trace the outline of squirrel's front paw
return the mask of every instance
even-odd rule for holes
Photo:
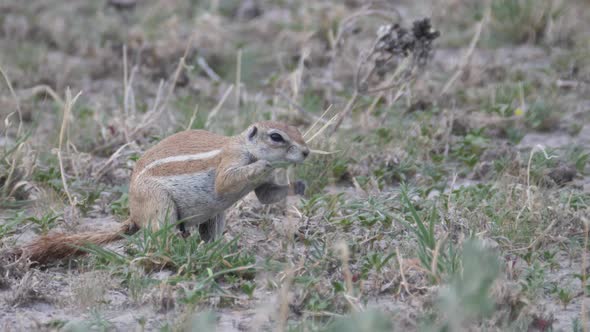
[[[251,172],[249,175],[249,179],[253,181],[256,181],[260,179],[264,179],[270,175],[273,169],[271,163],[266,160],[259,160],[252,164]]]
[[[265,160],[259,160],[254,164],[256,164],[260,172],[261,171],[271,171],[272,169],[272,165],[269,161]]]
[[[296,195],[300,195],[302,196],[305,194],[306,188],[307,187],[305,181],[301,180],[298,180],[293,183],[292,182],[292,187],[293,191]]]

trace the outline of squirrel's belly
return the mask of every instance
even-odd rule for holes
[[[215,192],[215,169],[208,170],[210,171],[188,174],[178,175],[172,176],[158,177],[157,180],[170,194],[176,205],[180,220],[185,220],[186,224],[193,225],[197,225],[205,222],[227,209],[243,196],[241,193],[237,195],[228,195],[220,198]]]

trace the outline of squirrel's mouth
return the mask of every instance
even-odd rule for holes
[[[258,157],[257,159],[252,153],[248,152],[247,156],[248,158],[248,164],[251,164],[257,161],[258,161]]]

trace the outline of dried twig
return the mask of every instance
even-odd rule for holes
[[[330,111],[331,107],[331,104],[315,122],[308,129],[303,135],[303,138],[307,137],[312,131],[319,122],[326,123],[325,119],[324,121],[324,116]]]
[[[408,295],[413,296],[409,289],[407,279],[406,281],[403,265],[403,258],[400,252],[398,247],[396,247],[396,255],[398,262],[400,270],[400,274],[402,279],[402,283],[401,283],[404,289]]]
[[[558,79],[556,82],[556,86],[560,88],[567,89],[574,89],[584,84],[583,82],[571,80]]]
[[[183,56],[181,57],[174,73],[172,79],[169,83],[168,90],[162,102],[162,91],[164,84],[160,81],[154,103],[152,107],[143,117],[138,125],[136,125],[132,131],[126,135],[127,142],[133,140],[138,133],[148,127],[166,110],[175,89],[182,70],[186,68],[190,68],[186,63],[186,59],[190,51],[194,36],[192,36],[187,43]],[[98,147],[94,149],[93,153],[97,153],[111,148],[122,143],[118,140],[113,140],[113,141]],[[129,82],[124,81],[124,84],[131,84],[131,78]]]
[[[366,7],[342,19],[338,26],[338,27],[335,37],[333,34],[331,29],[330,32],[329,37],[331,51],[330,52],[330,61],[327,70],[328,81],[333,81],[334,64],[338,53],[338,48],[344,34],[354,22],[363,17],[370,16],[376,16],[382,18],[387,22],[392,24],[401,20],[401,15],[397,10],[393,9],[389,11],[381,10],[369,9]],[[361,67],[374,52],[376,46],[375,42],[370,52],[369,51],[365,57],[362,56],[357,65],[357,70],[355,70],[355,92],[349,101],[343,113],[343,117],[348,115],[354,104],[358,95],[359,82],[358,77]],[[331,132],[335,132],[340,126],[342,122],[340,118]],[[328,95],[332,96],[331,85],[328,85],[329,88]],[[391,18],[395,16],[395,20]]]
[[[22,112],[20,105],[19,99],[16,94],[9,79],[1,65],[0,68],[0,73],[3,77],[14,100],[16,107],[16,111],[18,115],[19,120],[19,124],[17,128],[17,136],[20,136],[22,129],[22,125],[23,121]]]
[[[373,10],[364,8],[344,18],[340,23],[335,38],[332,38],[330,42],[332,50],[335,51],[338,46],[343,35],[350,25],[360,18],[368,16],[375,16],[380,17],[387,21],[391,23],[398,22],[401,20],[401,14],[396,10],[392,10],[388,12],[383,10]],[[393,15],[397,16],[395,20],[391,19]],[[331,56],[333,60],[336,55],[335,53]]]
[[[357,65],[354,76],[354,91],[340,117],[330,132],[336,132],[346,117],[351,113],[356,102],[361,94],[368,94],[387,91],[398,88],[398,91],[394,98],[394,102],[402,96],[404,90],[413,83],[424,68],[432,54],[432,42],[441,34],[432,28],[429,19],[414,21],[411,31],[398,25],[386,25],[379,28],[376,38],[369,51],[360,56]],[[378,68],[385,70],[395,61],[395,70],[384,85],[372,89],[368,87],[368,83]],[[362,75],[363,69],[371,62],[370,68]]]
[[[326,123],[326,121],[322,117],[318,117],[311,113],[307,111],[293,100],[285,93],[282,91],[277,91],[277,94],[280,96],[292,106],[302,117],[318,122]]]
[[[133,78],[137,68],[135,65],[132,69],[131,74],[128,73],[128,64],[127,49],[126,45],[123,45],[123,50],[124,92],[123,108],[124,112],[124,124],[123,129],[125,137],[126,142],[129,143],[130,139],[128,127],[128,121],[131,115],[131,111],[135,111],[135,105],[132,87]],[[132,113],[135,115],[135,112]]]
[[[42,84],[43,85],[38,85],[30,88],[21,90],[17,92],[17,94],[20,100],[28,99],[33,97],[39,94],[44,93],[48,95],[57,103],[59,107],[63,108],[65,102],[61,98],[50,86]]]
[[[17,129],[17,137],[21,137],[23,119],[22,121],[22,111],[21,111],[19,99],[16,94],[8,77],[2,67],[0,65],[0,73],[3,77],[15,102],[19,123]],[[11,194],[9,191],[10,189],[10,184],[13,180],[13,177],[16,169],[17,163],[17,157],[18,153],[13,153],[12,159],[8,173],[4,182],[2,195],[5,197]],[[9,122],[9,117],[14,113],[12,113],[7,116],[4,123],[8,126]],[[19,142],[14,150],[19,150],[24,142]],[[16,185],[14,189],[17,189]]]
[[[95,174],[95,181],[96,181],[102,178],[106,172],[107,167],[111,165],[120,155],[123,150],[132,143],[125,143],[125,144],[118,148],[111,156]]]
[[[341,152],[340,150],[332,151],[324,151],[322,150],[310,149],[310,152],[314,154],[327,155],[335,154]]]
[[[196,118],[198,112],[199,106],[200,105],[196,104],[188,124],[185,130],[189,130],[191,129],[194,122]]]
[[[358,299],[354,296],[354,291],[352,278],[352,274],[349,267],[349,260],[350,258],[349,249],[345,241],[343,240],[338,243],[336,249],[341,253],[340,257],[342,265],[342,271],[344,276],[346,287],[346,291],[345,298],[349,304],[352,311],[356,312],[361,310],[361,309],[358,303]]]
[[[558,220],[557,218],[552,220],[552,221],[539,236],[534,239],[529,245],[525,247],[508,250],[508,252],[527,251],[533,249],[535,249],[538,245],[548,234],[554,226],[555,226],[559,219]]]
[[[327,122],[316,132],[314,133],[312,137],[310,137],[307,141],[307,143],[309,143],[315,139],[318,136],[328,127],[340,116],[340,118],[342,113],[338,113],[335,115]]]
[[[236,74],[235,89],[236,87],[235,94],[235,106],[238,111],[239,111],[240,103],[240,89],[241,82],[242,60],[242,49],[240,48],[237,53],[236,66]]]
[[[219,82],[221,81],[221,77],[209,66],[205,59],[201,56],[200,55],[197,59],[197,63],[202,70],[206,73],[209,78],[215,82]]]
[[[536,145],[530,152],[529,158],[527,166],[527,182],[526,197],[526,201],[522,208],[519,212],[516,217],[516,228],[518,228],[520,217],[526,208],[528,207],[530,212],[533,210],[532,194],[530,181],[531,167],[533,155],[537,152],[542,152],[545,158],[548,160],[555,158],[556,156],[548,154],[545,149],[542,145]]]
[[[339,251],[340,249],[341,257],[342,267],[345,280],[347,289],[347,294],[350,296],[354,296],[354,292],[352,280],[352,275],[350,271],[348,263],[349,259],[349,251],[348,247],[344,241],[341,241],[338,246]]]
[[[359,93],[357,90],[355,90],[344,109],[340,114],[334,126],[330,132],[330,134],[333,134],[338,130],[342,123],[344,118],[345,117],[351,112],[355,104],[357,99],[358,99]]]
[[[68,88],[66,91],[66,98],[63,112],[63,116],[62,123],[59,136],[59,142],[58,149],[57,153],[61,176],[62,183],[64,188],[64,190],[72,207],[76,205],[77,201],[75,197],[73,198],[69,191],[65,175],[65,170],[63,165],[62,150],[63,144],[69,116],[70,116],[71,110],[78,97],[81,95],[82,91],[78,92],[78,94],[72,98],[70,89]]]
[[[292,266],[286,270],[285,275],[285,279],[283,280],[283,284],[281,288],[280,295],[279,311],[278,322],[277,326],[279,332],[285,331],[287,324],[289,309],[289,289],[292,283],[295,274],[295,270]]]
[[[488,1],[484,15],[480,22],[478,24],[474,35],[467,50],[458,66],[457,70],[453,75],[447,82],[441,91],[438,97],[441,97],[447,93],[457,79],[461,76],[465,69],[468,63],[471,58],[477,44],[480,39],[483,29],[489,20],[491,16],[491,1]]]
[[[227,89],[218,103],[214,108],[210,111],[205,124],[205,128],[209,128],[210,124],[213,119],[217,114],[230,94],[233,89],[234,85],[230,85]]]

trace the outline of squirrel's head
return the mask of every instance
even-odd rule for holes
[[[301,163],[306,159],[310,151],[297,128],[278,122],[266,121],[252,124],[247,130],[242,133],[246,145],[249,152],[258,160],[266,160],[270,162],[278,162]]]

